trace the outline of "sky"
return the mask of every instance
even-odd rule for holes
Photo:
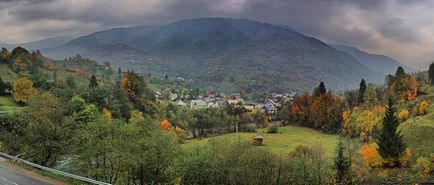
[[[215,17],[223,17],[246,18],[269,23],[290,26],[294,29],[306,35],[315,37],[328,43],[334,43],[354,46],[369,52],[388,55],[411,67],[418,68],[424,67],[434,60],[434,1],[430,0],[0,0],[0,43],[20,43],[57,36],[79,36],[111,28],[146,24],[151,25],[162,25],[188,18]]]

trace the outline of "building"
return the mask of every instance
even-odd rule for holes
[[[198,109],[207,108],[207,104],[208,106],[207,102],[206,102],[202,100],[191,100],[190,104],[190,108],[194,109]]]

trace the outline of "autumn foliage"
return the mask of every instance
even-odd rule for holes
[[[363,145],[360,150],[362,157],[363,160],[366,165],[372,168],[381,166],[383,162],[383,160],[377,151],[376,147],[371,145]]]
[[[14,81],[13,84],[13,97],[16,102],[24,103],[26,104],[30,102],[32,98],[32,97],[36,92],[37,91],[33,86],[33,82],[26,77],[20,77],[20,78]]]
[[[167,131],[170,131],[172,127],[170,122],[166,119],[165,119],[161,121],[160,124],[161,128],[162,128]]]

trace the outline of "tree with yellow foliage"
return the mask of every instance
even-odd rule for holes
[[[401,111],[400,111],[398,115],[398,118],[400,122],[401,123],[408,119],[409,113],[409,111],[405,109]]]
[[[13,82],[13,95],[14,101],[25,104],[27,104],[32,100],[32,96],[36,93],[37,90],[33,87],[33,84],[31,80],[24,76],[21,77]]]
[[[112,119],[112,112],[106,108],[103,108],[102,113],[102,114],[110,120]]]
[[[419,114],[422,115],[428,114],[429,110],[429,105],[426,101],[422,101],[420,104],[419,109]]]
[[[21,54],[13,60],[12,67],[11,65],[12,69],[16,72],[19,72],[26,71],[31,63],[30,57],[25,54]]]

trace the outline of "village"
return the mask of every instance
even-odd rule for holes
[[[276,114],[279,109],[284,103],[289,102],[293,102],[291,101],[300,94],[296,92],[290,92],[282,94],[278,93],[272,93],[268,96],[263,97],[261,101],[246,100],[246,96],[242,93],[238,93],[210,92],[193,96],[189,94],[183,95],[177,93],[169,92],[164,92],[164,93],[157,91],[155,95],[157,102],[162,103],[171,103],[175,105],[180,107],[184,107],[194,109],[216,109],[223,108],[229,105],[235,105],[242,106],[246,112],[251,112],[255,111],[262,112],[266,112],[271,115]],[[191,88],[189,91],[193,91]]]

